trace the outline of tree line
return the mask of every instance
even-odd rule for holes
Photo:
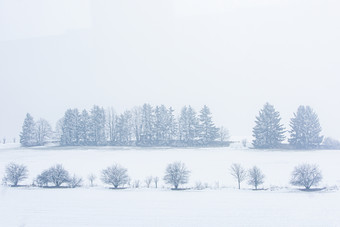
[[[82,186],[83,180],[81,177],[77,177],[74,173],[73,177],[60,163],[45,170],[34,179],[32,186],[61,188],[66,184],[71,188],[79,187]],[[301,164],[296,166],[291,174],[291,178],[290,183],[295,186],[303,186],[306,190],[310,190],[312,186],[316,186],[322,181],[322,174],[317,165],[313,164]],[[118,164],[114,164],[106,168],[101,171],[101,181],[105,184],[112,185],[115,189],[119,188],[123,188],[127,185],[135,188],[139,188],[140,182],[136,179],[132,185],[127,169]],[[237,181],[238,189],[241,189],[241,182],[248,179],[248,184],[253,186],[255,190],[258,190],[260,185],[264,183],[265,176],[259,167],[254,166],[247,171],[239,164],[233,163],[230,168],[230,173],[235,180]],[[187,184],[189,180],[190,172],[184,163],[180,162],[174,162],[167,165],[163,179],[166,184],[172,185],[174,190],[178,190],[180,185]],[[28,170],[26,166],[21,164],[11,163],[5,167],[5,175],[2,181],[4,185],[9,185],[13,187],[19,186],[19,183],[28,178]],[[150,176],[145,178],[145,183],[148,189],[152,181],[157,189],[159,178]],[[89,174],[88,178],[91,188],[94,184],[94,181],[97,177],[93,174]],[[196,183],[195,189],[204,189],[200,183]]]
[[[111,145],[130,146],[134,145],[139,146],[198,146],[227,145],[228,131],[223,127],[216,127],[209,108],[205,105],[198,114],[190,105],[182,108],[179,115],[175,116],[173,107],[168,108],[163,105],[154,107],[149,104],[145,104],[140,107],[135,107],[118,115],[112,108],[105,110],[101,107],[94,105],[90,111],[85,109],[80,112],[77,108],[67,110],[64,115],[58,122],[54,133],[47,120],[41,119],[35,122],[32,116],[28,113],[25,118],[20,136],[20,141],[23,146],[37,146],[45,144],[53,139],[60,143],[61,146],[92,146]]]

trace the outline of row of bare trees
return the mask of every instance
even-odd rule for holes
[[[40,187],[54,187],[59,188],[66,184],[72,188],[79,187],[83,184],[83,179],[74,175],[71,176],[68,171],[64,169],[62,165],[58,164],[44,171],[35,178],[33,185],[36,185]],[[303,186],[308,190],[313,186],[317,186],[322,179],[322,175],[317,165],[313,164],[302,164],[295,167],[291,175],[290,184],[297,186]],[[247,179],[249,185],[251,185],[257,190],[260,185],[264,183],[265,176],[259,168],[255,166],[248,170],[244,168],[239,164],[233,163],[230,168],[230,173],[238,183],[238,188],[241,189],[241,183]],[[118,164],[114,164],[102,170],[101,175],[102,182],[106,184],[111,185],[116,189],[125,187],[125,185],[131,185],[131,181],[126,169]],[[178,190],[180,185],[186,184],[189,180],[190,172],[182,162],[175,162],[167,165],[163,179],[167,184],[172,185],[175,190]],[[26,166],[14,163],[10,163],[6,168],[3,183],[16,187],[21,182],[28,177],[28,170]],[[148,189],[153,181],[157,189],[158,186],[159,178],[157,177],[148,176],[144,181]],[[96,178],[95,174],[90,174],[88,178],[92,187]],[[140,183],[139,181],[133,182],[133,187],[138,188]]]

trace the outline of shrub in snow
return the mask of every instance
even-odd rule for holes
[[[88,175],[88,179],[90,182],[90,186],[93,187],[94,186],[94,182],[96,178],[97,177],[93,174],[89,174],[91,175]]]
[[[230,172],[233,177],[237,180],[238,184],[238,188],[240,189],[240,186],[241,182],[245,180],[247,176],[247,173],[245,169],[239,164],[233,163],[230,168]]]
[[[249,170],[248,173],[248,184],[251,185],[255,187],[255,190],[257,190],[259,185],[263,184],[265,176],[262,172],[258,167],[255,166]]]
[[[70,181],[70,177],[68,171],[64,169],[62,165],[58,164],[48,169],[43,171],[40,175],[37,176],[36,181],[39,186],[48,186],[49,183],[53,184],[56,187],[60,187],[63,183],[67,183]]]
[[[155,189],[156,188],[158,187],[159,177],[157,177],[157,176],[153,178],[153,181],[155,185]]]
[[[140,181],[138,180],[134,180],[133,183],[132,187],[135,188],[139,188],[140,186]]]
[[[337,140],[329,137],[326,137],[323,142],[322,144],[325,148],[330,149],[340,149],[340,141]]]
[[[106,184],[111,184],[116,188],[117,188],[122,185],[127,184],[129,181],[129,177],[127,173],[127,169],[124,168],[117,164],[115,164],[110,167],[105,168],[107,169],[102,170],[102,175],[101,180]]]
[[[17,184],[21,181],[22,181],[28,177],[28,171],[26,166],[14,163],[11,163],[7,165],[5,171],[5,175],[3,179],[3,181],[6,185],[8,183],[15,187],[19,185]]]
[[[202,183],[201,181],[197,181],[195,184],[195,185],[194,189],[198,190],[202,190],[208,188],[209,188],[209,184],[207,183]]]
[[[152,181],[153,181],[153,177],[151,176],[147,177],[146,177],[144,181],[147,187],[148,188],[149,188]]]
[[[77,175],[72,175],[74,176],[70,178],[68,182],[67,182],[69,187],[74,188],[83,186],[82,185],[83,179],[80,177],[75,176]]]
[[[307,189],[309,189],[313,186],[315,186],[319,184],[319,183],[322,179],[322,175],[317,165],[313,164],[302,164],[295,167],[292,173],[290,184],[297,186],[303,186]]]
[[[188,182],[190,171],[188,171],[184,163],[178,162],[173,162],[175,163],[168,164],[164,178],[163,178],[166,183],[169,184],[173,185],[175,189],[178,189],[178,186],[181,184],[185,184]]]

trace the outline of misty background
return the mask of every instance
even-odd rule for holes
[[[68,108],[91,108],[94,104],[106,107],[113,106],[118,113],[137,105],[147,104],[172,106],[178,113],[183,105],[192,105],[198,112],[204,104],[209,105],[217,126],[225,125],[232,136],[249,137],[252,133],[255,117],[266,101],[273,104],[280,113],[284,124],[289,129],[288,123],[299,105],[310,105],[319,116],[324,135],[340,139],[339,75],[340,51],[340,2],[329,0],[257,0],[231,1],[173,0],[164,1],[154,0],[126,0],[108,1],[70,0],[44,1],[0,0],[0,137],[6,137],[8,141],[18,137],[26,112],[31,113],[35,119],[44,118],[54,126]]]

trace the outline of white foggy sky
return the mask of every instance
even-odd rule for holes
[[[171,0],[167,1],[151,0],[128,0],[106,1],[64,0],[46,1],[0,0],[0,137],[18,137],[26,113],[30,112],[36,119],[42,117],[55,124],[67,108],[90,108],[94,103],[106,107],[113,106],[117,112],[145,103],[173,106],[178,112],[183,105],[191,104],[198,111],[205,104],[211,108],[217,125],[225,125],[233,136],[251,136],[255,116],[266,101],[271,102],[279,112],[286,126],[299,105],[310,105],[319,115],[324,135],[340,139],[339,75],[340,69],[340,2],[335,0],[243,0],[209,0]]]

